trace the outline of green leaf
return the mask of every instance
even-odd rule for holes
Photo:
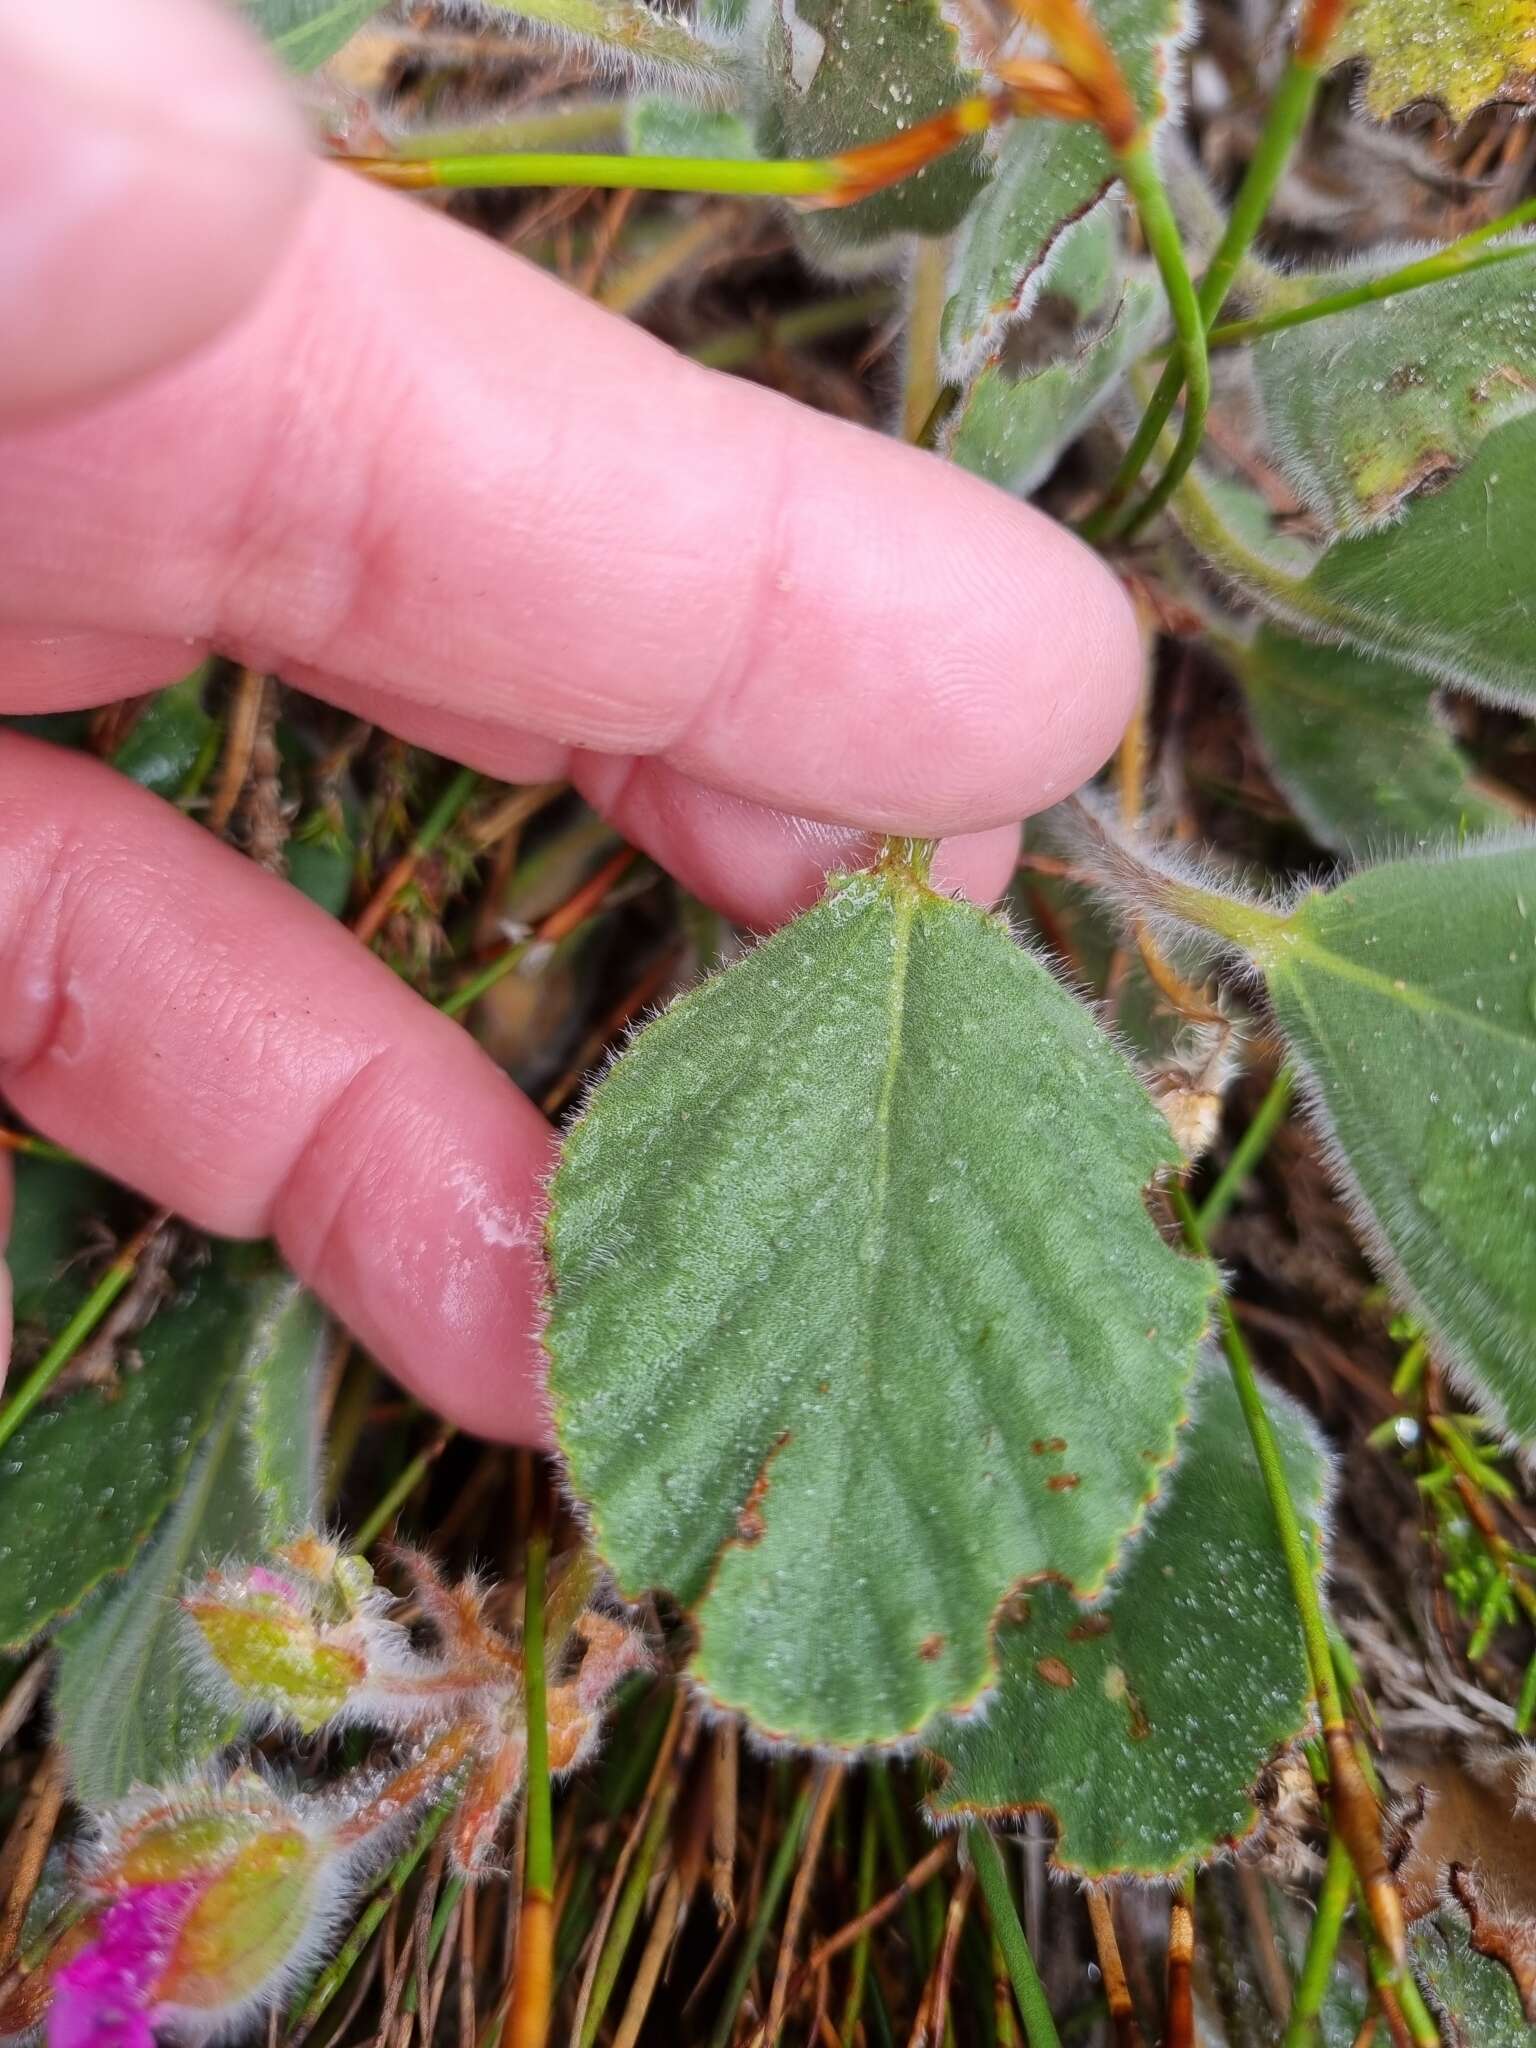
[[[735,160],[752,159],[756,154],[750,127],[739,113],[655,95],[631,97],[626,109],[625,122],[626,143],[630,153]]]
[[[1536,837],[1476,843],[1441,861],[1390,863],[1365,870],[1326,892],[1309,891],[1285,917],[1172,884],[1174,912],[1229,939],[1250,957],[1263,976],[1276,1017],[1330,1133],[1335,1160],[1356,1196],[1370,1247],[1495,1421],[1528,1442],[1536,1438],[1536,1101]]]
[[[1308,550],[1293,537],[1258,531],[1263,519],[1255,492],[1227,482],[1216,487],[1203,471],[1175,501],[1186,538],[1225,578],[1248,590],[1271,615],[1311,638],[1346,642],[1498,702],[1536,707],[1536,594],[1529,565],[1536,556],[1536,414],[1528,414],[1488,437],[1448,489],[1415,502],[1400,524],[1355,538],[1340,539],[1306,567]]]
[[[974,1721],[938,1723],[925,1744],[947,1769],[928,1805],[937,1820],[1046,1809],[1057,1827],[1054,1863],[1085,1878],[1176,1876],[1252,1830],[1259,1817],[1252,1790],[1271,1756],[1306,1727],[1311,1687],[1283,1554],[1242,1413],[1225,1364],[1212,1360],[1196,1382],[1193,1418],[1164,1500],[1118,1570],[1102,1602],[1086,1610],[1057,1585],[1030,1590],[1027,1619],[1006,1622],[999,1634],[1002,1676],[997,1695]],[[1318,1523],[1327,1505],[1328,1465],[1314,1428],[1296,1405],[1273,1389],[1266,1394],[1294,1500],[1305,1522]]]
[[[1503,99],[1528,104],[1536,81],[1536,0],[1356,0],[1329,51],[1331,61],[1363,57],[1370,65],[1365,86],[1365,105],[1382,121],[1423,100],[1444,104],[1454,121],[1463,121],[1484,104]]]
[[[1251,356],[1274,450],[1292,487],[1331,529],[1360,533],[1389,523],[1413,496],[1445,488],[1494,430],[1536,407],[1536,259],[1473,270],[1385,305],[1373,304],[1275,333],[1256,344]],[[1399,250],[1287,283],[1307,298],[1345,289],[1399,267],[1409,253]]]
[[[47,1318],[50,1337],[63,1325],[89,1289],[84,1273],[75,1263],[88,1247],[91,1224],[100,1217],[109,1184],[85,1166],[20,1155],[14,1162],[13,1221],[4,1256],[11,1276],[13,1316],[17,1326]]]
[[[1514,822],[1515,811],[1477,787],[1470,762],[1436,713],[1434,682],[1423,674],[1351,651],[1311,644],[1266,625],[1251,645],[1226,650],[1236,669],[1272,774],[1314,837],[1325,846],[1360,860],[1411,845],[1423,850]]]
[[[961,62],[956,33],[936,0],[771,0],[762,73],[765,97],[759,114],[758,143],[763,156],[823,157],[884,138],[953,104],[978,89],[979,75]],[[852,206],[806,215],[797,225],[811,252],[827,257],[881,242],[901,232],[941,235],[956,227],[986,182],[987,161],[980,143],[972,140],[901,184]]]
[[[1000,346],[1005,325],[1029,312],[1043,280],[1044,267],[1060,235],[1097,205],[1114,180],[1113,162],[1099,131],[1088,124],[1020,118],[1003,131],[991,184],[970,212],[956,240],[942,330],[943,370],[948,381],[966,382]],[[1166,79],[1170,49],[1188,25],[1184,0],[1095,0],[1093,11],[1121,63],[1143,116],[1154,128],[1166,108]]]
[[[312,1525],[320,1493],[321,1449],[317,1427],[319,1384],[331,1325],[319,1300],[286,1273],[263,1286],[242,1372],[247,1395],[245,1425],[257,1498],[262,1502],[267,1544],[299,1534]]]
[[[69,1752],[77,1795],[93,1804],[120,1797],[135,1783],[164,1783],[231,1740],[235,1722],[205,1695],[185,1648],[177,1596],[184,1581],[200,1567],[231,1555],[254,1556],[313,1521],[318,1456],[315,1378],[325,1336],[325,1320],[315,1301],[285,1273],[251,1268],[251,1253],[225,1252],[239,1286],[219,1332],[227,1368],[217,1381],[217,1400],[179,1496],[125,1578],[107,1588],[56,1636],[58,1667],[54,1698],[57,1731]]]
[[[199,1443],[237,1369],[240,1286],[223,1262],[204,1268],[133,1340],[143,1367],[123,1366],[113,1388],[83,1387],[33,1411],[0,1455],[0,1647],[22,1644],[81,1602],[103,1578],[126,1569],[180,1488]]]
[[[281,59],[292,70],[300,74],[314,70],[341,49],[354,33],[380,12],[385,0],[238,0],[244,12]]]
[[[186,677],[156,694],[139,714],[127,736],[112,758],[114,766],[149,790],[171,800],[183,791],[218,731],[217,724],[204,707],[203,696],[209,665],[205,664]]]
[[[1531,2048],[1536,2029],[1525,2017],[1513,1978],[1504,1966],[1472,1949],[1464,1915],[1448,1909],[1414,1927],[1411,1938],[1414,1967],[1432,2006],[1444,2024],[1446,2048]]]
[[[727,52],[696,34],[684,18],[637,0],[482,0],[486,8],[511,17],[540,24],[603,55],[618,57],[628,65],[654,76],[658,70],[711,87],[720,85],[731,76]]]
[[[1107,320],[1082,336],[1070,357],[1016,373],[1002,360],[986,365],[968,388],[947,439],[947,453],[960,467],[1014,492],[1026,494],[1037,487],[1115,389],[1128,365],[1145,349],[1162,322],[1162,291],[1154,279],[1141,274],[1127,281]]]
[[[556,1289],[547,1333],[558,1434],[599,1543],[627,1595],[661,1586],[692,1610],[699,1637],[692,1673],[711,1696],[778,1735],[841,1746],[895,1741],[976,1698],[994,1681],[993,1616],[1019,1581],[1050,1572],[1089,1594],[1101,1584],[1169,1459],[1212,1289],[1213,1273],[1161,1241],[1141,1192],[1177,1159],[1169,1133],[1126,1063],[1083,1009],[995,918],[929,892],[895,870],[837,878],[820,905],[673,1007],[611,1071],[567,1141],[548,1224]]]

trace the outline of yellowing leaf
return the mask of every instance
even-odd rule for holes
[[[1443,103],[1454,120],[1463,121],[1479,107],[1495,99],[1527,103],[1536,97],[1536,0],[1356,0],[1330,53],[1338,59],[1363,58],[1371,64],[1364,95],[1369,111],[1383,120],[1421,100]]]

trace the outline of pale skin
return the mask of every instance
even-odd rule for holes
[[[487,241],[313,159],[266,57],[208,0],[0,0],[0,95],[7,99],[0,233],[0,713],[87,707],[158,688],[212,649],[287,679],[412,741],[511,781],[565,778],[689,888],[761,929],[812,899],[826,867],[858,859],[879,831],[941,836],[937,882],[988,900],[1010,873],[1020,820],[1084,781],[1112,749],[1137,690],[1140,651],[1130,605],[1097,558],[1046,518],[925,456],[693,366]],[[275,1238],[294,1267],[402,1382],[465,1427],[512,1441],[544,1441],[535,1323],[540,1185],[552,1158],[549,1126],[478,1049],[323,914],[178,813],[90,760],[0,734],[0,1098],[31,1126],[210,1232]],[[9,1287],[0,1268],[0,1373],[10,1348]]]

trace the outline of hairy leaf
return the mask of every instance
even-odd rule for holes
[[[1002,1681],[984,1716],[936,1725],[925,1740],[947,1770],[929,1805],[936,1818],[1044,1809],[1058,1830],[1053,1861],[1082,1877],[1177,1875],[1253,1829],[1258,1817],[1253,1788],[1269,1758],[1307,1725],[1310,1688],[1301,1635],[1275,1525],[1241,1410],[1224,1364],[1212,1360],[1197,1380],[1194,1414],[1167,1492],[1097,1606],[1085,1609],[1057,1585],[1035,1588],[999,1633]],[[1328,1463],[1308,1419],[1287,1397],[1271,1390],[1267,1397],[1296,1505],[1306,1522],[1318,1523],[1326,1506]]]
[[[750,159],[755,153],[751,130],[746,120],[734,111],[700,106],[687,101],[652,94],[632,97],[626,106],[625,127],[628,149],[638,154],[702,157],[724,159]]]
[[[103,1578],[124,1570],[176,1495],[217,1405],[237,1370],[240,1286],[224,1262],[203,1269],[132,1342],[142,1366],[123,1365],[113,1387],[81,1387],[32,1412],[0,1456],[0,1646],[24,1643],[81,1601]]]
[[[1461,1914],[1447,1908],[1434,1919],[1419,1923],[1412,1931],[1411,1944],[1414,1968],[1442,2025],[1446,2048],[1529,2048],[1536,2030],[1525,2016],[1513,1979],[1501,1964],[1476,1952],[1470,1942],[1468,1925]]]
[[[945,376],[952,381],[966,381],[1000,345],[1005,324],[1029,311],[1043,280],[1043,267],[1062,233],[1089,212],[1107,192],[1113,177],[1112,159],[1098,130],[1088,124],[1023,119],[1012,122],[1002,135],[992,181],[957,235],[942,330]],[[1153,128],[1164,111],[1168,51],[1187,23],[1185,0],[1095,0],[1093,11],[1126,72],[1140,110]]]
[[[531,21],[622,61],[644,75],[671,75],[711,87],[725,80],[730,70],[724,50],[698,36],[684,18],[641,0],[479,0],[481,11]]]
[[[936,0],[770,0],[758,142],[765,156],[823,157],[889,136],[943,109],[977,89],[978,74],[960,61],[957,36]],[[973,140],[894,188],[852,206],[804,216],[799,230],[812,251],[829,257],[907,232],[937,235],[955,228],[982,188],[988,171],[982,146]]]
[[[819,906],[673,1007],[604,1080],[569,1139],[554,1188],[549,1230],[556,1287],[547,1335],[557,1426],[575,1490],[590,1506],[598,1544],[628,1595],[661,1586],[692,1609],[699,1637],[693,1673],[714,1698],[789,1738],[841,1745],[894,1741],[979,1695],[994,1677],[991,1620],[1018,1581],[1049,1572],[1089,1593],[1100,1585],[1171,1455],[1213,1276],[1163,1243],[1144,1209],[1141,1190],[1176,1158],[1168,1132],[1126,1064],[1085,1012],[995,919],[883,871],[836,879]]]
[[[1175,509],[1187,539],[1223,576],[1250,592],[1268,612],[1303,634],[1401,660],[1424,673],[1499,702],[1536,707],[1536,592],[1529,565],[1536,556],[1536,414],[1527,414],[1488,437],[1449,487],[1414,504],[1401,524],[1358,537],[1340,539],[1318,557],[1294,537],[1269,531],[1258,494],[1238,484],[1214,484],[1203,470],[1181,493]]]
[[[205,1370],[211,1353],[225,1369],[214,1378],[218,1397],[179,1496],[130,1570],[59,1631],[55,1708],[58,1733],[69,1751],[76,1791],[88,1803],[118,1798],[135,1782],[162,1784],[230,1740],[234,1725],[224,1709],[208,1699],[185,1650],[177,1596],[187,1575],[218,1559],[259,1554],[313,1520],[318,1449],[314,1375],[325,1328],[319,1307],[287,1274],[253,1267],[251,1253],[224,1252],[239,1281],[214,1341],[201,1347]],[[192,1332],[177,1331],[188,1347]]]
[[[317,1426],[320,1375],[331,1325],[318,1299],[286,1273],[265,1281],[251,1303],[254,1311],[242,1371],[247,1400],[244,1427],[249,1444],[251,1475],[262,1507],[267,1543],[298,1534],[312,1525],[320,1492],[320,1445]]]
[[[1434,847],[1514,821],[1515,811],[1475,784],[1471,764],[1437,714],[1433,681],[1420,673],[1349,650],[1323,647],[1265,626],[1251,645],[1229,650],[1273,775],[1315,838],[1331,849],[1362,860],[1415,845]]]
[[[1333,528],[1361,533],[1398,518],[1411,497],[1445,488],[1492,431],[1536,406],[1536,256],[1473,271],[1384,305],[1374,304],[1277,332],[1257,343],[1252,356],[1273,447],[1287,476],[1303,500]],[[1299,281],[1309,297],[1339,290],[1399,267],[1409,253],[1397,250]]]
[[[1526,104],[1536,95],[1536,0],[1355,0],[1329,53],[1333,59],[1365,58],[1370,66],[1365,85],[1366,105],[1381,120],[1426,99],[1443,104],[1455,121],[1463,121],[1480,106],[1497,99]]]
[[[1285,917],[1174,885],[1170,900],[1177,913],[1228,937],[1250,956],[1263,976],[1276,1017],[1329,1128],[1338,1164],[1358,1197],[1369,1242],[1496,1420],[1527,1442],[1536,1439],[1536,1089],[1536,837],[1477,843],[1442,861],[1394,862],[1365,870],[1327,891],[1310,891]]]
[[[1144,350],[1158,328],[1162,307],[1161,288],[1148,276],[1131,279],[1106,325],[1084,336],[1071,356],[1016,374],[1000,361],[986,365],[970,385],[948,436],[947,453],[961,467],[1022,495],[1037,487],[1111,394],[1128,364]]]
[[[333,56],[362,26],[381,10],[385,0],[238,0],[245,14],[284,62],[296,73],[310,72]]]

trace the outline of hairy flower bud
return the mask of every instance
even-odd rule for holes
[[[371,1676],[410,1666],[409,1646],[402,1631],[378,1612],[388,1600],[376,1590],[371,1570],[362,1558],[344,1554],[315,1536],[307,1536],[275,1553],[274,1562],[212,1571],[182,1602],[212,1672],[242,1710],[262,1709],[313,1734],[356,1705]]]
[[[52,1971],[46,2023],[48,2048],[151,2048],[156,2024],[219,2030],[253,2009],[271,2003],[313,1949],[327,1895],[334,1895],[336,1853],[319,1803],[290,1800],[249,1772],[222,1783],[195,1785],[173,1795],[151,1795],[126,1803],[104,1818],[80,1888],[88,1911],[69,1949]]]

